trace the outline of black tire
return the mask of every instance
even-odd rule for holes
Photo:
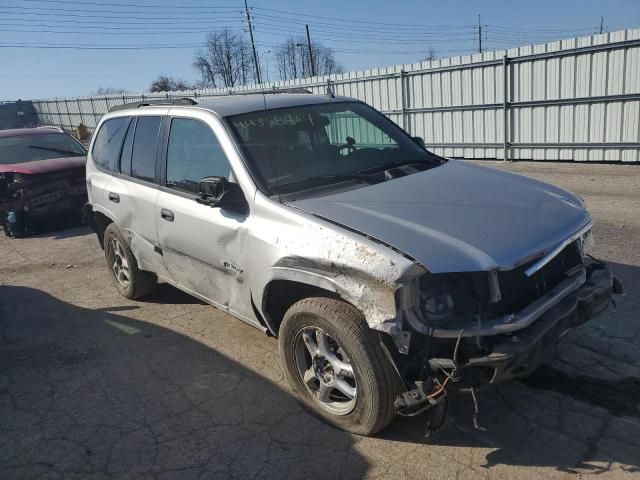
[[[150,272],[144,271],[139,269],[135,258],[129,247],[128,243],[115,224],[111,223],[106,228],[104,234],[104,251],[108,269],[111,272],[114,284],[121,295],[129,299],[138,299],[147,295],[153,291],[157,284],[157,276]],[[121,283],[116,276],[113,267],[115,260],[115,254],[113,244],[113,240],[117,240],[122,248],[121,252],[126,260],[128,267],[129,281],[125,284]]]
[[[320,297],[302,299],[291,306],[285,314],[280,327],[279,346],[281,360],[285,375],[297,399],[311,412],[337,427],[359,435],[373,435],[388,426],[395,418],[394,400],[401,391],[401,382],[396,371],[384,351],[380,335],[369,328],[362,314],[353,306],[335,299]],[[324,409],[305,385],[296,362],[296,351],[297,339],[306,327],[308,332],[309,327],[320,329],[335,340],[346,354],[353,369],[356,387],[355,405],[349,413],[338,415]]]

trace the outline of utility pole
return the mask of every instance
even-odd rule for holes
[[[603,32],[603,18],[601,15],[601,20],[600,24],[599,33],[602,34]]]
[[[311,73],[312,77],[315,77],[316,75],[314,62],[312,50],[310,36],[309,27],[307,23],[305,26],[306,27],[307,43],[309,55],[311,69]]]
[[[482,34],[481,17],[479,13],[478,18],[478,49],[479,53],[482,53]]]
[[[253,29],[251,21],[251,16],[247,4],[247,0],[245,0],[245,11],[249,30],[253,53],[255,73],[258,85],[261,83],[260,72],[258,60],[253,33]]]

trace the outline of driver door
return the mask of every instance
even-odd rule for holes
[[[220,176],[229,179],[231,175],[231,167],[214,133],[206,123],[198,119],[175,117],[170,120],[164,167],[163,183],[157,199],[156,216],[158,239],[165,265],[173,281],[186,290],[199,295],[223,308],[244,315],[245,305],[251,304],[245,297],[242,279],[244,268],[242,257],[246,229],[244,225],[249,213],[237,213],[201,204],[196,201],[199,181],[208,176]]]

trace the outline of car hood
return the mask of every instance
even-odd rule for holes
[[[11,173],[34,174],[38,174],[49,173],[71,169],[79,168],[84,166],[86,162],[86,156],[73,156],[75,157],[56,158],[13,164],[0,164],[0,173]]]
[[[427,171],[352,190],[319,197],[290,201],[289,205],[375,238],[411,256],[433,273],[510,269],[549,250],[592,222],[580,198],[567,191],[539,181],[515,174],[454,160]]]

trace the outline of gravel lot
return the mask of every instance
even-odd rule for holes
[[[477,478],[534,479],[596,474],[601,478],[640,478],[640,330],[637,313],[640,309],[640,166],[484,162],[558,184],[585,197],[596,222],[597,256],[611,263],[628,290],[617,306],[563,339],[557,361],[540,369],[532,378],[482,392],[479,397],[481,430],[473,429],[470,397],[455,396],[447,425],[426,440],[424,418],[400,419],[377,438],[361,438],[330,428],[304,412],[289,395],[279,367],[276,340],[163,283],[153,297],[137,303],[120,297],[112,286],[96,237],[83,227],[17,240],[0,238],[0,478],[110,478],[208,479],[215,478]]]

